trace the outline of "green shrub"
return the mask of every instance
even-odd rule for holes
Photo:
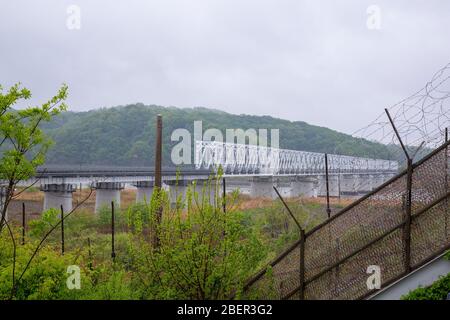
[[[402,300],[445,300],[447,296],[450,291],[450,274],[442,277],[430,286],[428,287],[420,287],[416,289],[401,297]]]
[[[150,217],[154,216],[159,204],[164,206],[162,223],[157,230],[160,236],[160,247],[155,251],[142,233],[146,226],[136,228],[136,210],[130,219],[134,221],[132,247],[131,251],[134,271],[144,286],[143,292],[147,298],[160,299],[226,299],[233,293],[240,290],[244,281],[253,273],[266,254],[266,250],[252,229],[245,225],[243,215],[236,211],[223,212],[219,192],[214,193],[214,198],[209,198],[211,188],[218,191],[218,179],[209,181],[201,188],[195,185],[188,188],[185,205],[179,198],[177,204],[171,208],[164,191],[154,197],[147,207]]]

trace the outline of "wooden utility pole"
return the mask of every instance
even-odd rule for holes
[[[154,167],[155,176],[154,191],[157,192],[157,196],[161,199],[162,179],[162,120],[162,116],[157,114],[156,138],[155,161],[155,169]],[[153,246],[156,250],[160,245],[159,228],[161,223],[162,217],[162,203],[161,206],[157,209],[156,214],[155,221],[152,234],[152,238]]]

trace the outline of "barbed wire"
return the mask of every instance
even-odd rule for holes
[[[387,108],[402,140],[406,147],[410,156],[415,154],[415,161],[423,157],[444,142],[445,131],[450,125],[450,62],[434,74],[424,87],[402,100]],[[380,158],[399,161],[400,168],[406,166],[406,158],[391,124],[384,110],[380,111],[379,115],[367,125],[350,134],[357,139],[360,152],[367,152],[362,156],[374,157],[378,151],[382,150],[383,154]],[[354,189],[368,189],[368,182],[360,179],[354,181]],[[346,144],[344,140],[335,146],[335,153]],[[374,150],[374,143],[379,143],[380,150]]]
[[[412,154],[421,146],[416,155],[416,160],[420,158],[443,143],[444,141],[445,129],[450,126],[450,62],[434,74],[424,87],[414,93],[406,98],[387,108],[397,129],[399,134],[408,150]],[[387,149],[387,153],[383,157],[392,160],[404,161],[405,157],[403,152],[399,146],[399,142],[384,109],[374,120],[367,125],[357,130],[350,135],[358,139],[359,143],[368,147],[373,146],[373,142],[383,144]],[[343,143],[336,145],[335,150],[339,150]]]

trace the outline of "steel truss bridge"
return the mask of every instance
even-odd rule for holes
[[[291,150],[244,144],[239,144],[211,141],[196,141],[195,152],[195,167],[198,169],[212,169],[216,170],[221,166],[226,176],[227,175],[325,175],[325,154],[321,153]],[[332,154],[328,154],[328,170],[330,174],[369,174],[394,173],[398,171],[399,166],[397,161],[383,160]]]

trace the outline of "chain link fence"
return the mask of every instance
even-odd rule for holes
[[[450,247],[449,219],[449,184],[448,177],[449,146],[448,142],[429,155],[413,165],[410,170],[405,170],[373,191],[342,210],[323,223],[306,233],[304,237],[295,243],[264,270],[248,281],[244,289],[244,297],[260,299],[361,299],[369,296],[376,291],[368,289],[367,280],[370,275],[367,271],[368,267],[373,265],[381,267],[381,286],[384,287],[427,262]]]

